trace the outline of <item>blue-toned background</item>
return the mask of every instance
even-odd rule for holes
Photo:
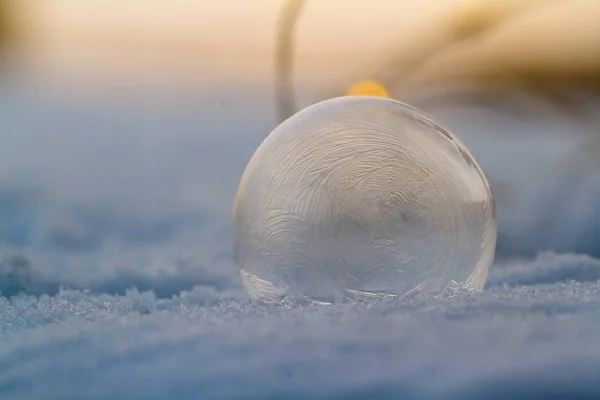
[[[598,179],[589,179],[576,191],[561,194],[561,181],[542,187],[540,178],[523,183],[518,193],[538,193],[542,198],[528,208],[499,209],[500,229],[499,259],[511,258],[496,267],[484,294],[449,293],[438,299],[420,299],[372,307],[346,306],[300,309],[273,309],[250,304],[241,289],[230,251],[230,210],[240,174],[262,136],[272,125],[270,93],[256,88],[243,93],[225,91],[161,96],[133,89],[122,89],[100,94],[78,89],[77,96],[66,88],[59,94],[43,85],[21,85],[15,77],[2,93],[2,135],[0,139],[0,239],[0,394],[6,399],[213,398],[392,398],[430,395],[437,398],[506,398],[516,394],[524,398],[549,393],[599,394],[600,279],[597,240]],[[512,139],[497,135],[486,143],[474,141],[474,151],[489,168],[516,168],[515,163],[530,165],[545,151],[552,152],[552,140]],[[496,154],[511,140],[521,140],[526,157],[507,159]],[[552,216],[560,228],[553,236],[542,230],[545,217]],[[556,248],[581,254],[536,253]],[[568,194],[566,205],[554,206],[552,200]],[[508,256],[534,256],[517,261]],[[581,212],[580,220],[568,216]]]

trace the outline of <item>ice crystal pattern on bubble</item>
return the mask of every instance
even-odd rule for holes
[[[306,108],[279,125],[263,142],[250,160],[242,177],[234,204],[234,252],[244,285],[252,298],[268,302],[297,301],[335,302],[347,300],[365,300],[389,296],[400,297],[419,292],[435,293],[453,284],[472,290],[481,290],[487,278],[496,245],[496,225],[494,203],[486,177],[469,151],[452,133],[423,112],[394,100],[361,96],[330,99]]]

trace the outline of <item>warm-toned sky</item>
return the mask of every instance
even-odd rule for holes
[[[35,30],[39,36],[67,39],[76,32],[84,36],[93,34],[135,36],[148,39],[159,38],[163,40],[173,39],[177,41],[186,40],[210,47],[234,46],[253,46],[264,50],[268,48],[272,39],[277,13],[282,7],[284,0],[87,0],[20,0],[24,5],[28,2],[36,6],[26,7],[26,19],[30,28]],[[406,0],[314,0],[307,5],[302,28],[307,43],[320,45],[329,49],[350,47],[352,44],[344,40],[344,36],[349,35],[354,39],[366,43],[395,27],[409,23],[425,11],[438,8],[440,4],[455,2],[454,0],[427,0],[418,2]]]
[[[207,74],[225,74],[238,71],[242,65],[252,74],[269,74],[271,69],[276,19],[284,0],[12,0],[20,6],[21,24],[38,53],[43,53],[55,63],[86,63],[91,64],[116,63],[130,66],[138,61],[145,63],[158,61],[165,65],[182,65]],[[309,60],[311,55],[318,54],[321,61],[330,62],[348,54],[359,54],[358,60],[374,56],[381,47],[397,36],[403,26],[413,25],[431,10],[439,9],[439,4],[451,3],[447,0],[430,0],[417,2],[405,0],[313,0],[308,3],[298,32],[300,60]]]
[[[124,71],[170,70],[181,76],[189,75],[202,80],[226,79],[241,80],[269,79],[272,71],[276,19],[284,0],[10,0],[18,5],[20,25],[32,44],[30,53],[42,58],[38,65],[54,65],[67,70],[88,69]],[[445,55],[446,61],[432,63],[428,69],[436,73],[469,67],[473,69],[489,68],[497,65],[587,63],[596,68],[600,52],[600,8],[597,0],[409,0],[309,0],[298,30],[298,71],[300,76],[335,76],[381,59],[382,55],[408,47],[421,47],[424,36],[413,32],[425,26],[437,26],[438,35],[448,34],[435,18],[458,3],[483,3],[492,11],[498,4],[557,3],[553,10],[535,6],[532,15],[515,22],[515,29],[492,35],[493,46],[488,46],[483,56],[469,48],[452,50]]]

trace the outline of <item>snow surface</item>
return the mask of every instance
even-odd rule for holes
[[[251,304],[241,288],[230,249],[230,209],[240,175],[262,136],[272,128],[268,93],[233,93],[221,91],[190,95],[140,92],[101,94],[76,101],[56,93],[7,88],[1,93],[0,187],[0,399],[86,399],[493,399],[600,398],[600,251],[597,243],[599,186],[597,174],[572,191],[568,207],[550,202],[499,203],[500,235],[498,261],[483,293],[475,294],[448,291],[436,299],[418,298],[376,304],[278,308]],[[490,175],[503,169],[497,146],[475,140],[468,141]],[[530,164],[555,150],[551,141],[520,142],[515,148]],[[561,181],[542,185],[536,180],[521,183],[522,192],[560,193]],[[549,215],[556,230],[543,231]],[[505,161],[506,168],[514,168],[515,161]]]

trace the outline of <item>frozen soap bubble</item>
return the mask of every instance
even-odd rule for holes
[[[417,292],[437,293],[450,284],[477,291],[483,289],[494,255],[496,240],[495,208],[487,179],[468,149],[449,131],[423,112],[396,101],[377,97],[354,96],[326,100],[302,110],[281,124],[264,140],[251,159],[241,179],[234,205],[234,252],[244,285],[252,298],[268,302],[332,302],[406,295]]]

